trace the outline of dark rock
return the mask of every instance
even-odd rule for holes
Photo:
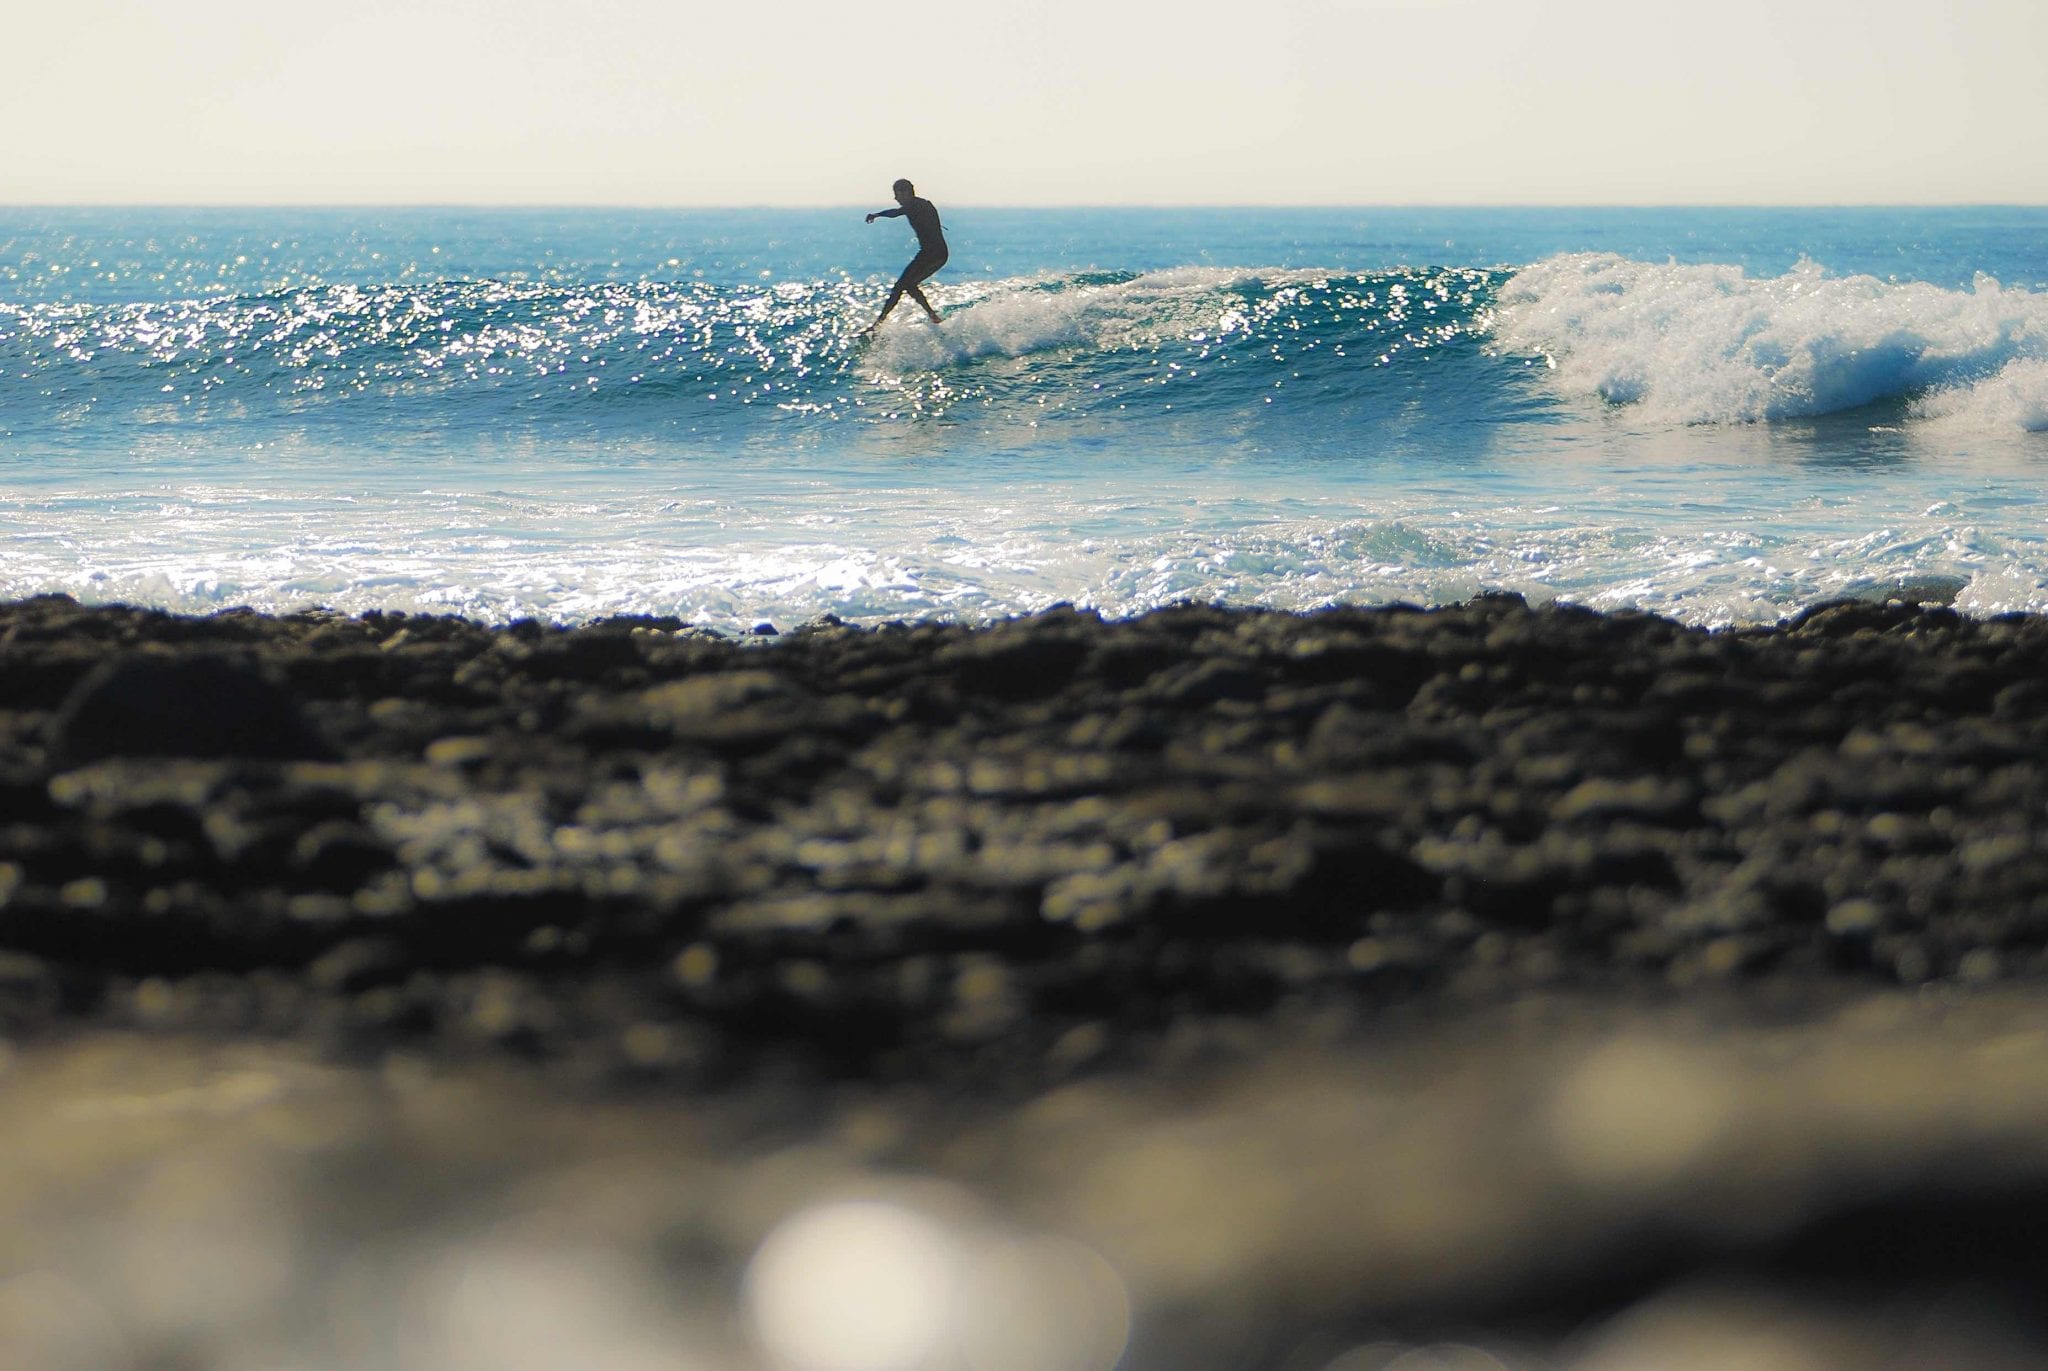
[[[414,972],[415,963],[402,944],[390,938],[362,938],[341,943],[320,956],[307,967],[306,976],[313,986],[327,992],[349,994],[401,981]]]
[[[1209,660],[1190,664],[1164,674],[1153,682],[1152,689],[1161,702],[1177,709],[1194,709],[1224,701],[1250,701],[1258,699],[1266,688],[1265,676],[1250,666],[1226,660]]]
[[[27,1018],[52,1023],[130,1001],[120,977],[176,978],[177,1023],[342,1036],[356,1048],[426,1036],[561,1061],[588,1050],[643,1074],[674,1054],[735,1074],[769,1045],[839,1070],[888,1073],[995,1055],[1042,1081],[1155,1034],[1241,1015],[1374,1013],[1400,1002],[1500,998],[1542,985],[1619,984],[1657,994],[1736,981],[1936,980],[1956,995],[2048,975],[2048,624],[1865,602],[1817,607],[1791,626],[1710,635],[1659,619],[1492,598],[1443,610],[1335,608],[1301,616],[1187,605],[1115,623],[1063,608],[991,626],[811,624],[788,635],[720,639],[666,618],[486,628],[439,616],[175,616],[46,600],[0,606],[0,942]]]
[[[70,693],[52,726],[52,749],[68,763],[118,756],[156,756],[209,758],[320,759],[334,755],[307,722],[294,698],[266,671],[243,658],[205,652],[180,654],[136,653],[109,660],[93,670]]]
[[[1067,684],[1088,653],[1087,645],[1070,634],[1025,630],[1005,625],[989,634],[949,645],[934,656],[934,665],[952,671],[964,691],[1009,700],[1024,700],[1054,695]]]
[[[300,877],[314,887],[338,891],[351,891],[398,864],[392,849],[359,824],[343,820],[330,820],[314,824],[298,836],[293,846],[293,867]]]
[[[41,959],[20,953],[0,951],[0,1031],[18,1033],[46,1026],[56,1015],[60,1007],[61,993],[56,972]]]

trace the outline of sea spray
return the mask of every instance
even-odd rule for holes
[[[1886,401],[1910,401],[1941,391],[1919,413],[2006,412],[2011,422],[2033,431],[2048,426],[2043,364],[2048,362],[2048,293],[2011,289],[1982,274],[1967,291],[1860,275],[1840,278],[1808,261],[1778,277],[1756,278],[1731,265],[1640,262],[1609,254],[1570,254],[1523,267],[1502,286],[1492,318],[1495,343],[1506,351],[1541,353],[1554,364],[1553,383],[1562,393],[1636,407],[1642,418],[1675,423],[1759,422],[1826,414]]]
[[[2048,536],[2038,512],[2047,376],[2048,212],[2021,210],[996,211],[961,208],[954,259],[932,288],[944,325],[904,316],[862,342],[901,256],[837,211],[0,211],[0,595],[48,591],[161,606],[457,610],[491,620],[649,612],[742,629],[761,619],[994,618],[1065,600],[1119,615],[1186,598],[1303,609],[1338,600],[1444,602],[1494,588],[1717,625],[1767,621],[1833,595],[1882,596],[1933,586],[1969,614],[2048,606]]]

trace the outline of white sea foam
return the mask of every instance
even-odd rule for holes
[[[276,612],[320,605],[351,612],[373,608],[578,621],[616,613],[667,613],[720,629],[743,629],[765,618],[785,626],[829,612],[856,623],[929,616],[971,621],[1036,610],[1063,599],[1118,616],[1185,599],[1305,610],[1329,603],[1451,603],[1492,588],[1610,608],[1645,608],[1706,626],[1766,622],[1840,596],[1952,599],[1966,612],[2048,611],[2048,541],[2034,521],[2009,517],[2027,484],[2022,473],[1992,492],[1902,508],[1897,491],[1855,500],[1674,508],[1660,489],[1602,493],[1602,506],[1484,503],[1479,488],[1403,489],[1248,505],[1227,480],[1181,479],[1164,486],[1035,482],[1000,492],[938,487],[797,488],[748,504],[634,496],[574,503],[538,496],[462,495],[422,504],[383,495],[303,499],[288,511],[229,488],[184,491],[172,515],[167,501],[89,509],[63,499],[20,498],[0,598],[59,590],[91,602],[122,601],[201,613],[243,603]]]
[[[1996,373],[1980,381],[1941,388],[1920,398],[1913,407],[1914,414],[1947,427],[1960,424],[1975,428],[2006,429],[2016,428],[2032,433],[2048,433],[2048,357],[2029,356],[2009,362]]]
[[[1569,254],[1550,258],[1518,271],[1502,289],[1494,318],[1494,340],[1503,350],[1544,354],[1554,368],[1554,383],[1567,394],[1634,406],[1645,419],[1678,423],[1752,422],[1824,414],[1885,400],[1917,401],[1915,414],[2034,431],[2048,430],[2048,293],[2009,288],[1982,274],[1968,291],[1860,276],[1836,277],[1808,261],[1777,277],[1751,278],[1738,266],[1640,262],[1609,254]]]
[[[1094,284],[1056,277],[1026,278],[933,291],[934,303],[949,314],[942,327],[928,328],[913,304],[905,302],[878,335],[869,356],[870,367],[885,374],[925,371],[983,356],[1017,357],[1063,347],[1113,348],[1145,345],[1161,337],[1197,330],[1230,330],[1233,312],[1229,292],[1246,284],[1281,285],[1307,274],[1277,270],[1258,273],[1208,268],[1179,268]]]

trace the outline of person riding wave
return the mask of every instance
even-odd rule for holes
[[[936,324],[942,320],[918,286],[946,264],[949,255],[938,211],[931,201],[917,196],[913,184],[907,179],[897,179],[892,188],[898,207],[866,214],[866,222],[871,224],[878,218],[907,217],[918,239],[918,251],[896,282],[880,315],[864,332],[871,334],[886,319],[905,293],[925,309],[931,323]]]

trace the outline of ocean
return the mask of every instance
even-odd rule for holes
[[[0,597],[50,592],[178,610],[394,609],[573,622],[626,613],[673,615],[725,631],[812,618],[986,620],[1066,602],[1118,616],[1181,600],[1305,609],[1332,603],[1450,603],[1490,589],[1719,625],[1767,623],[1836,596],[1938,600],[1975,615],[2048,608],[2048,209],[952,209],[934,186],[953,253],[930,293],[948,319],[933,329],[907,301],[871,343],[858,339],[914,245],[900,221],[861,222],[867,206],[808,210],[0,209]]]

